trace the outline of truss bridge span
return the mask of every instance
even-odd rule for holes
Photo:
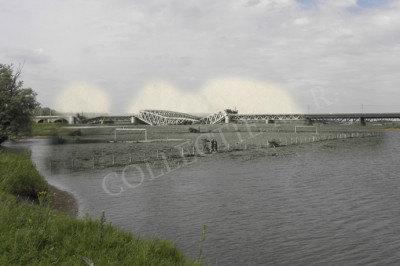
[[[347,113],[325,114],[239,114],[228,109],[213,114],[202,117],[184,113],[164,110],[141,110],[138,114],[121,116],[100,116],[85,120],[83,123],[92,124],[119,123],[139,124],[158,125],[179,125],[202,124],[215,124],[223,122],[228,123],[238,121],[265,121],[268,123],[273,123],[276,121],[290,121],[303,120],[307,124],[311,124],[316,121],[321,122],[331,121],[342,122],[354,122],[359,121],[360,125],[364,125],[368,122],[382,120],[389,120],[400,121],[400,113]]]
[[[190,124],[197,123],[201,122],[199,117],[183,113],[164,110],[141,110],[138,114],[138,118],[144,122],[150,125],[173,125]]]

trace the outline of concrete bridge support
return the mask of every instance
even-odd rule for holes
[[[360,122],[361,127],[362,126],[366,126],[366,123],[365,118],[361,117],[359,118]]]
[[[305,123],[305,125],[312,126],[313,124],[313,120],[310,118],[306,118]]]
[[[275,120],[269,119],[267,119],[266,122],[266,124],[274,124],[275,122]]]
[[[226,115],[225,118],[225,123],[230,123],[231,121],[231,119],[229,115]]]
[[[136,124],[137,122],[137,118],[133,116],[131,118],[131,124]]]

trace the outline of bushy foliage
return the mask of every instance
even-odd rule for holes
[[[50,108],[46,107],[37,107],[34,112],[35,115],[38,116],[53,116],[58,115],[58,112]]]
[[[30,160],[30,154],[26,153],[23,155],[18,155],[2,151],[0,151],[0,190],[7,193],[20,196],[35,197],[41,191],[45,191],[47,188],[47,184],[43,177],[36,171],[35,167]]]
[[[36,101],[36,94],[31,88],[23,88],[23,82],[19,80],[21,70],[14,71],[12,66],[0,64],[0,144],[11,137],[17,136],[21,134],[25,134],[30,131],[32,119],[35,110],[39,105]]]

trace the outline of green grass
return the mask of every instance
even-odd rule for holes
[[[22,203],[18,201],[16,195],[30,195],[34,192],[46,189],[46,182],[37,172],[29,159],[29,154],[22,155],[16,155],[1,151],[0,170],[1,175],[0,198],[0,265],[87,265],[81,257],[86,257],[93,261],[95,265],[200,265],[200,258],[197,262],[187,258],[177,248],[171,241],[156,238],[148,239],[142,239],[111,225],[111,223],[107,223],[104,214],[100,220],[93,220],[87,216],[84,220],[80,220],[66,216],[50,209],[51,197],[46,191],[39,192],[38,203]]]
[[[34,136],[56,136],[60,128],[63,127],[67,126],[67,124],[61,123],[33,123],[32,126],[32,131],[31,135]]]
[[[30,160],[30,154],[26,153],[23,155],[18,155],[1,151],[0,154],[0,191],[7,193],[12,194],[19,196],[35,198],[40,191],[47,191],[47,184],[43,177],[38,173],[33,165]]]

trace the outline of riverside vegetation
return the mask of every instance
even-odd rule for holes
[[[148,239],[142,239],[113,226],[106,222],[104,212],[100,220],[94,220],[87,216],[81,220],[69,217],[51,209],[51,196],[47,191],[47,184],[43,177],[36,171],[35,166],[31,163],[29,154],[16,155],[1,149],[0,152],[0,265],[85,265],[92,262],[96,265],[201,265],[201,252],[197,260],[186,258],[184,254],[180,252],[174,244],[169,241],[156,238]],[[204,232],[201,244],[204,240]]]

